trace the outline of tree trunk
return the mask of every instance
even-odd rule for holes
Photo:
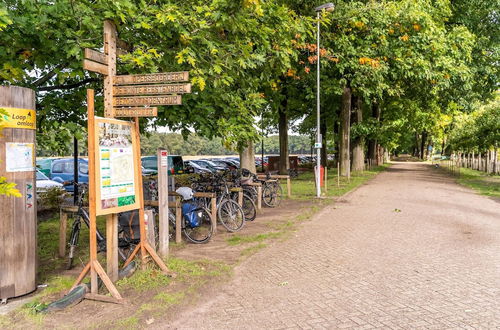
[[[376,157],[377,139],[372,139],[368,140],[368,152],[367,157],[373,162],[375,161]],[[378,104],[379,103],[373,102],[372,105],[372,117],[376,119],[378,121],[380,121],[380,108]]]
[[[427,132],[423,130],[422,135],[420,147],[420,159],[424,160],[425,150],[425,146],[427,139]]]
[[[340,171],[340,175],[350,177],[350,146],[349,148],[350,140],[350,123],[351,101],[351,91],[350,87],[345,87],[343,91],[342,97],[342,101],[340,119],[340,142],[339,151]]]
[[[289,164],[288,139],[288,129],[287,106],[287,99],[285,98],[282,102],[279,111],[279,143],[280,153],[279,170],[280,174],[284,175],[288,174]]]
[[[251,172],[256,174],[254,145],[252,141],[249,141],[246,148],[243,149],[240,153],[240,164],[241,168],[245,168],[249,170]]]
[[[326,119],[324,114],[322,114],[320,126],[320,132],[322,137],[321,162],[321,166],[325,167],[326,169],[327,165],[327,137],[326,139],[327,134],[327,130]]]
[[[352,144],[352,171],[360,171],[364,170],[364,138],[360,136],[353,139]],[[354,96],[352,97],[353,105],[352,120],[352,124],[361,123],[362,121],[362,103],[360,98]]]

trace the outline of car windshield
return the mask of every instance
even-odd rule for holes
[[[49,180],[49,178],[41,172],[38,169],[36,172],[36,180]]]

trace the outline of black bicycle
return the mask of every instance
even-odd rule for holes
[[[82,222],[89,228],[90,226],[90,218],[87,209],[83,206],[85,197],[88,190],[87,184],[79,184],[78,187],[79,194],[78,199],[78,209],[76,214],[75,214],[69,241],[69,252],[67,266],[67,270],[72,268],[76,249],[78,245]],[[140,237],[134,237],[139,234],[138,230],[134,230],[134,226],[130,225],[130,226],[123,225],[123,221],[119,221],[118,228],[119,241],[118,244],[118,254],[123,261],[127,260],[129,254],[134,248],[136,244],[140,241]],[[106,251],[106,240],[103,234],[97,229],[96,234],[98,253]],[[138,224],[138,213],[137,215],[137,226]],[[121,214],[122,219],[124,214]]]

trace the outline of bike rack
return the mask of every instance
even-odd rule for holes
[[[279,179],[286,179],[287,181],[287,192],[288,198],[291,198],[292,195],[291,190],[291,180],[289,175],[271,175],[270,178],[272,179],[276,179],[279,183]],[[266,180],[267,179],[266,175],[259,174],[258,177],[258,178],[262,180]]]

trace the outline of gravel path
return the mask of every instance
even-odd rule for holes
[[[262,250],[242,264],[236,269],[234,279],[215,296],[182,315],[171,325],[162,324],[163,328],[196,329],[246,329],[401,328],[405,329],[426,328],[440,329],[447,328],[500,328],[500,202],[478,195],[466,188],[456,185],[451,179],[429,165],[418,163],[395,163],[391,168],[338,203],[325,209],[296,233],[296,237]]]

